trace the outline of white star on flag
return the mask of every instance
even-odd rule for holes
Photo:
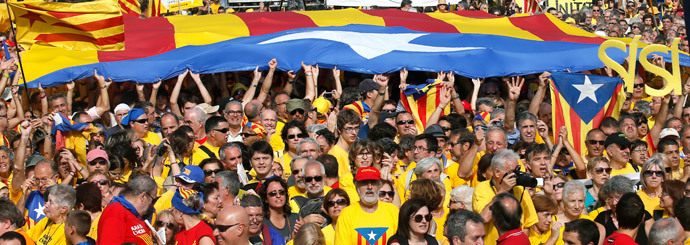
[[[375,240],[376,235],[377,234],[373,233],[373,230],[368,234],[369,238],[368,240]]]
[[[39,203],[38,206],[39,207],[33,210],[37,215],[36,216],[37,220],[38,219],[42,216],[45,216],[44,211],[45,207]]]
[[[585,76],[585,79],[584,84],[573,84],[572,86],[576,88],[580,93],[577,103],[579,103],[586,98],[590,98],[592,100],[596,103],[598,103],[595,93],[603,84],[592,84],[588,76]]]

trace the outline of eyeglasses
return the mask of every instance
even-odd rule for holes
[[[139,123],[141,124],[148,123],[148,119],[140,119],[138,120],[133,120],[131,121]]]
[[[444,132],[449,131],[453,130],[449,127],[441,127]]]
[[[154,223],[157,228],[164,226],[168,229],[172,230],[175,229],[176,225],[173,223],[167,222],[157,221]]]
[[[323,180],[323,176],[306,176],[308,177],[304,177],[305,182],[308,183],[313,182],[311,181],[321,182]]]
[[[211,176],[212,174],[216,174],[222,171],[221,169],[214,169],[212,170],[204,170],[205,177],[206,176]]]
[[[424,215],[418,214],[414,216],[413,220],[418,223],[422,222],[423,219],[427,221],[427,222],[431,221],[433,215],[429,214]]]
[[[358,132],[360,129],[359,125],[358,127],[348,127],[344,128],[344,131],[347,132],[351,133]]]
[[[326,203],[327,207],[331,207],[336,205],[343,206],[349,206],[349,202],[345,199],[339,199],[337,200],[331,201],[327,201]]]
[[[599,167],[594,169],[595,173],[600,174],[602,174],[604,171],[609,174],[612,172],[612,168],[608,167],[609,168],[606,168]]]
[[[633,29],[639,29],[639,26],[632,26]]]
[[[633,150],[633,152],[642,153],[646,153],[648,150],[645,148],[638,148],[640,147],[636,148],[637,149]]]
[[[646,170],[648,171],[644,171],[644,173],[643,173],[645,177],[653,177],[651,176],[656,175],[658,177],[663,177],[664,173],[664,171],[656,171]]]
[[[639,84],[634,84],[634,86],[632,87],[637,88],[642,88],[646,85],[643,83]]]
[[[258,134],[254,133],[246,133],[242,132],[244,133],[240,133],[240,136],[247,138],[245,137],[251,137],[258,136]]]
[[[382,198],[386,198],[384,197],[389,196],[390,198],[394,198],[395,192],[393,191],[379,191],[379,197]]]
[[[240,114],[244,113],[240,110],[237,110],[233,111],[227,111],[226,114]]]
[[[600,9],[594,9],[591,11],[596,12],[600,12]]]
[[[414,120],[412,119],[408,120],[397,121],[396,124],[398,125],[413,124],[414,124]]]
[[[416,150],[423,151],[428,151],[428,149],[426,148],[421,147],[417,146],[415,146],[411,149],[414,151],[418,151]]]
[[[100,165],[105,166],[109,163],[107,161],[103,160],[99,160],[97,161],[92,161],[88,163],[91,166]]]
[[[279,190],[275,190],[268,193],[268,196],[273,197],[278,196],[276,195],[280,195],[282,196],[286,194],[286,191],[283,189]]]
[[[373,157],[373,153],[367,152],[360,152],[362,153],[358,153],[357,156],[357,157],[362,158],[371,158]]]
[[[230,128],[224,128],[222,129],[215,129],[213,130],[221,133],[224,134],[228,133],[229,129]]]
[[[554,189],[559,188],[563,188],[565,184],[566,183],[557,183],[559,184],[554,184],[553,187]]]
[[[306,134],[294,134],[292,135],[287,135],[287,139],[303,138],[307,137],[304,135]]]
[[[92,181],[90,182],[98,185],[105,186],[109,184],[109,181],[105,180],[101,180],[97,181]]]
[[[393,109],[391,110],[381,110],[381,112],[385,112],[392,113],[396,111]]]
[[[305,111],[306,110],[301,109],[297,108],[299,109],[295,109],[291,111],[290,110],[290,115],[294,115],[298,113],[303,115]]]
[[[604,145],[605,141],[601,140],[587,140],[587,141],[590,145],[594,145],[598,144],[600,145]]]
[[[240,224],[241,223],[236,223],[238,224],[228,225],[223,225],[215,224],[215,228],[219,230],[218,231],[222,233],[223,232],[227,231],[230,228]]]

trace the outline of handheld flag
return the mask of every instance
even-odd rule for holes
[[[601,121],[606,117],[610,116],[617,119],[625,99],[624,83],[620,78],[576,73],[552,73],[551,80],[552,116],[553,128],[554,132],[563,126],[567,127],[570,134],[568,139],[574,147],[581,155],[586,153],[585,138],[589,130],[599,127]]]
[[[401,92],[401,102],[406,111],[410,112],[415,120],[415,124],[418,132],[423,132],[427,125],[426,124],[431,115],[436,108],[439,107],[440,101],[440,97],[438,96],[438,92],[443,86],[442,80],[429,79],[426,83],[418,85],[409,85],[405,90]],[[450,104],[445,107],[441,116],[450,113]]]

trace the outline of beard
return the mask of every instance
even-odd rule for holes
[[[375,204],[377,201],[378,203],[378,197],[374,191],[372,190],[368,190],[364,193],[361,193],[358,189],[358,193],[362,202],[366,204]],[[370,197],[366,195],[369,194],[374,194],[374,196]]]

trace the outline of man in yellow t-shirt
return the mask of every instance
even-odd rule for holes
[[[227,142],[229,129],[229,125],[225,118],[218,116],[214,116],[207,119],[204,126],[207,139],[199,148],[202,151],[208,155],[208,158],[218,158],[219,154],[219,150],[222,145]]]
[[[390,238],[396,233],[398,222],[398,208],[393,204],[380,201],[378,193],[381,185],[380,174],[379,170],[374,167],[363,167],[358,170],[355,177],[357,190],[359,194],[359,201],[343,209],[339,216],[335,232],[335,244],[351,245],[352,244],[386,244]]]
[[[503,149],[496,152],[492,160],[491,168],[494,176],[489,180],[481,182],[476,186],[473,196],[473,211],[479,213],[484,214],[491,213],[488,211],[489,205],[496,195],[500,193],[509,193],[515,196],[519,201],[523,211],[522,222],[523,228],[530,227],[538,222],[537,213],[532,202],[531,196],[525,192],[524,186],[517,186],[514,170],[519,168],[518,162],[519,156],[511,150]],[[486,225],[487,232],[486,241],[494,241],[499,238],[499,234],[492,222]]]
[[[608,136],[604,144],[608,157],[610,160],[610,165],[612,168],[611,177],[618,175],[624,174],[635,173],[636,171],[629,162],[630,158],[630,148],[631,142],[627,139],[625,135],[621,133],[615,133]]]
[[[348,188],[353,189],[355,188],[349,183],[352,181],[347,181],[352,179],[352,175],[348,153],[350,147],[356,139],[361,125],[361,116],[353,110],[344,110],[337,114],[337,126],[340,136],[335,146],[334,145],[328,153],[334,156],[338,162],[338,174],[340,177],[340,188],[344,189]],[[346,181],[343,182],[344,177]]]

